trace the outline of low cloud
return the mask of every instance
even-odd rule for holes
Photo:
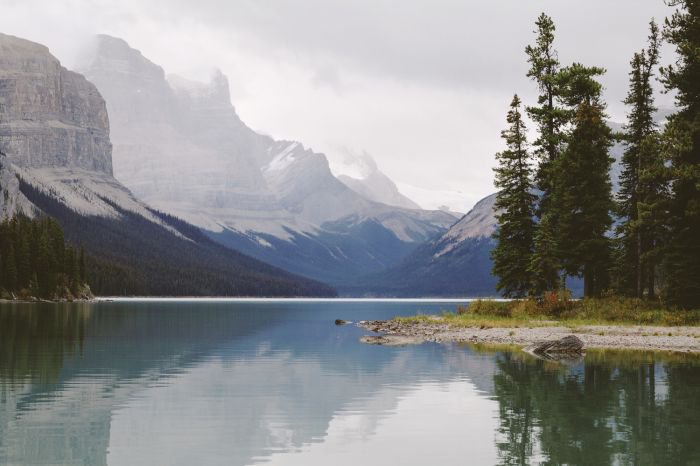
[[[501,148],[500,135],[508,102],[515,91],[531,102],[536,90],[524,75],[527,68],[523,48],[533,39],[534,20],[541,11],[548,11],[558,24],[557,45],[563,62],[579,61],[608,68],[604,81],[611,117],[620,120],[626,112],[621,102],[626,92],[628,63],[633,52],[644,46],[649,18],[660,20],[671,11],[661,0],[596,0],[577,2],[559,0],[479,2],[474,1],[384,0],[265,0],[149,0],[1,0],[0,31],[44,43],[69,66],[75,66],[89,37],[98,32],[122,37],[170,72],[198,78],[202,69],[221,68],[230,78],[233,102],[246,123],[276,137],[299,140],[313,149],[334,154],[338,147],[359,147],[375,156],[382,170],[398,182],[429,189],[458,190],[469,193],[473,202],[492,191],[493,154]]]

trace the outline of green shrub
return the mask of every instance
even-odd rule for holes
[[[531,319],[573,321],[584,323],[620,323],[644,325],[662,325],[667,326],[700,325],[700,310],[677,310],[665,308],[662,302],[623,297],[608,294],[600,298],[571,299],[570,293],[549,293],[537,301],[533,298],[511,301],[477,300],[466,307],[459,307],[455,317],[464,319],[483,318],[526,320]]]
[[[482,300],[480,299],[473,302],[466,308],[458,309],[458,314],[463,315],[467,313],[477,315],[486,316],[511,317],[512,313],[511,310],[512,302],[507,302],[491,300]]]

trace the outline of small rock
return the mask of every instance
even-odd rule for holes
[[[335,325],[339,326],[344,325],[350,324],[352,322],[340,319],[336,319],[335,321]]]

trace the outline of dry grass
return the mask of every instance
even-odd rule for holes
[[[692,326],[700,326],[700,310],[681,310],[665,309],[660,302],[610,296],[596,299],[573,300],[565,296],[551,294],[538,301],[533,299],[508,301],[478,300],[465,307],[459,307],[456,313],[444,313],[439,316],[439,321],[456,327],[503,328],[523,327],[566,326],[573,328],[588,325],[617,325]],[[433,316],[421,316],[396,318],[403,323],[434,323],[437,319]]]

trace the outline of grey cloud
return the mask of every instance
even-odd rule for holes
[[[202,0],[195,2],[187,0],[171,0],[159,6],[174,15],[181,11],[208,24],[245,32],[270,47],[289,51],[301,58],[317,60],[321,57],[405,78],[426,80],[449,85],[498,87],[518,81],[526,67],[523,49],[531,40],[534,20],[541,11],[549,12],[558,25],[558,46],[565,61],[578,61],[604,66],[616,77],[626,74],[627,64],[632,53],[643,45],[648,21],[653,16],[660,20],[671,10],[660,0],[593,0],[582,2],[555,0],[528,1],[514,0],[496,2],[445,0],[438,2],[427,0],[306,0],[302,1]]]

